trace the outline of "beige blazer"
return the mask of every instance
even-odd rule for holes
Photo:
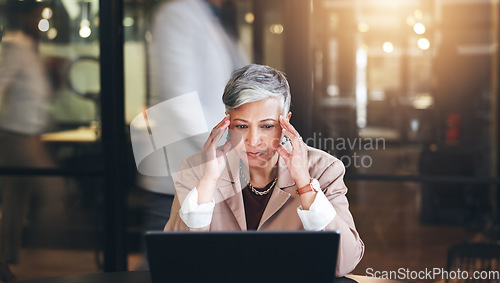
[[[222,174],[217,183],[218,189],[214,195],[215,201],[215,206],[211,223],[208,227],[194,229],[188,228],[178,214],[181,204],[189,191],[198,185],[199,180],[202,176],[204,171],[202,162],[203,158],[200,152],[186,159],[183,165],[183,169],[176,178],[176,193],[169,220],[165,227],[165,231],[217,231],[246,230],[246,220],[243,200],[239,178],[240,160],[233,150],[227,154],[226,169]],[[318,179],[322,190],[337,212],[335,218],[328,224],[324,230],[337,230],[341,233],[340,241],[339,258],[336,270],[337,276],[342,276],[352,271],[361,259],[364,252],[364,244],[356,230],[353,218],[348,208],[348,202],[346,196],[347,189],[343,181],[345,169],[341,161],[334,157],[320,150],[308,147],[309,171],[312,178]],[[276,186],[272,193],[257,230],[304,230],[302,223],[297,213],[297,208],[301,205],[299,196],[295,192],[297,187],[290,175],[284,160],[280,157],[278,163],[278,173]],[[300,250],[300,243],[297,243],[297,249]]]

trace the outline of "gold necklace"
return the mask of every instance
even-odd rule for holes
[[[246,178],[242,170],[241,163],[240,166],[240,174],[243,178],[245,183],[247,183],[252,192],[260,196],[268,194],[273,188],[275,186],[277,179],[277,178],[274,179],[271,185],[268,189],[264,191],[260,191],[256,190]]]

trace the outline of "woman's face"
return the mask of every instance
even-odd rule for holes
[[[246,162],[249,167],[258,167],[262,168],[270,165],[269,162],[276,153],[276,150],[281,141],[282,131],[279,120],[279,116],[281,113],[281,105],[277,99],[269,98],[245,104],[237,108],[230,110],[230,139],[237,153],[242,160]]]

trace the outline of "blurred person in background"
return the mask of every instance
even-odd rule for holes
[[[248,61],[238,42],[238,31],[236,23],[235,2],[226,0],[176,0],[163,3],[158,7],[152,26],[152,40],[149,51],[150,73],[150,97],[147,106],[152,106],[175,97],[192,92],[197,90],[207,125],[213,125],[217,124],[221,111],[224,111],[224,106],[220,98],[226,83],[233,71],[247,64]],[[145,200],[144,230],[162,230],[169,217],[175,191],[172,176],[158,177],[138,175],[138,186],[144,190]],[[168,159],[182,160],[188,156],[200,150],[206,139],[208,134],[191,137],[182,141],[182,151],[178,150],[173,154],[169,153]],[[146,263],[138,269],[148,268]]]
[[[7,13],[5,30],[2,36],[0,70],[0,167],[12,167],[16,168],[25,167],[35,168],[40,167],[54,167],[55,163],[50,157],[41,140],[39,135],[46,130],[49,123],[49,115],[48,110],[52,96],[52,88],[51,83],[46,75],[45,67],[38,51],[38,41],[39,35],[38,24],[41,18],[42,6],[38,1],[32,0],[19,1],[15,0],[8,0],[5,5]],[[2,192],[0,230],[0,280],[7,282],[16,281],[9,268],[9,264],[18,262],[21,243],[21,234],[32,190],[36,188],[44,188],[40,193],[44,199],[48,199],[55,204],[37,214],[38,224],[50,229],[50,218],[60,213],[63,205],[60,199],[62,187],[60,183],[55,183],[53,178],[39,178],[28,176],[1,176],[0,187]]]

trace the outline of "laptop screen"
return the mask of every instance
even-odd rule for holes
[[[289,283],[300,282],[334,282],[339,243],[339,233],[335,231],[233,231],[229,232],[146,232],[147,250],[152,283],[183,282],[285,282]]]

